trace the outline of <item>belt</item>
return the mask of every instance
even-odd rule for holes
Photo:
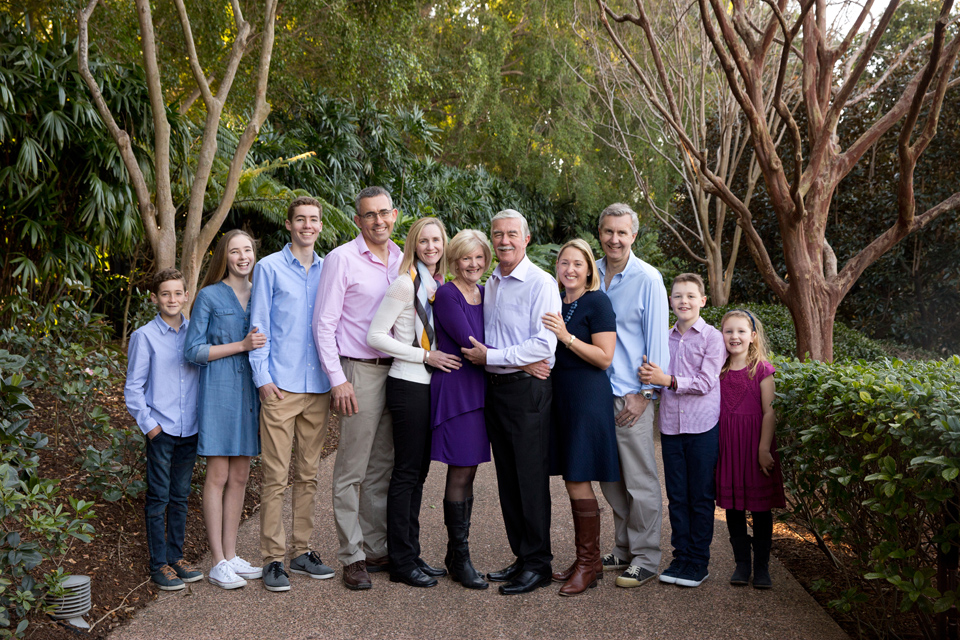
[[[344,356],[346,360],[360,363],[376,365],[389,366],[393,364],[394,358],[392,357],[384,357],[363,359]]]
[[[514,373],[503,374],[488,373],[488,380],[491,385],[496,386],[508,384],[524,379],[534,377],[530,374],[524,371],[512,372]]]

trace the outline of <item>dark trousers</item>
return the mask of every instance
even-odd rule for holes
[[[501,385],[490,384],[487,389],[485,416],[497,474],[499,496],[508,540],[512,551],[525,568],[542,576],[550,576],[552,558],[550,539],[549,443],[550,437],[552,389],[550,381],[527,377]]]
[[[701,565],[708,565],[710,556],[710,546],[713,536],[715,499],[715,471],[719,450],[719,424],[709,431],[698,434],[661,435],[661,442],[665,484],[669,502],[669,517],[672,530],[671,539],[674,557]]]
[[[419,518],[424,483],[429,471],[431,439],[430,408],[430,385],[412,382],[387,376],[386,389],[386,400],[393,422],[394,466],[387,494],[387,548],[393,571],[408,572],[416,567],[415,561],[420,555],[419,535],[420,531]]]
[[[192,475],[197,453],[198,436],[180,437],[161,432],[152,439],[146,439],[146,474],[145,519],[149,557],[149,571],[154,573],[167,564],[172,564],[182,559],[188,504]]]

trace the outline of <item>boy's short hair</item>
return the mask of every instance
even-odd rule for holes
[[[695,273],[681,273],[674,278],[671,289],[681,283],[694,283],[698,288],[701,296],[706,296],[704,281],[700,275]]]
[[[288,206],[287,215],[287,220],[292,222],[292,217],[296,208],[303,206],[313,206],[317,208],[322,220],[323,209],[321,203],[315,198],[308,196],[299,196],[292,201]]]
[[[155,295],[159,295],[159,288],[162,283],[173,280],[181,280],[185,290],[186,288],[186,284],[185,279],[181,272],[175,268],[165,268],[154,274],[150,284],[150,291]]]

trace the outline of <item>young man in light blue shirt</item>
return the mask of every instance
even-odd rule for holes
[[[640,383],[637,373],[645,358],[650,362],[669,362],[668,329],[669,311],[668,298],[661,274],[653,267],[635,256],[631,249],[639,230],[639,217],[627,204],[615,203],[600,212],[599,239],[605,255],[598,263],[601,276],[601,287],[612,303],[617,317],[617,340],[613,362],[608,369],[614,396],[614,405],[621,473],[621,481],[600,483],[601,489],[613,512],[615,527],[615,548],[603,557],[603,569],[623,571],[615,583],[622,587],[638,587],[656,576],[661,558],[660,541],[662,497],[657,469],[653,423],[654,409],[652,398],[658,389]]]
[[[184,345],[188,321],[181,312],[188,299],[184,278],[178,270],[170,268],[156,273],[151,284],[151,301],[158,306],[158,316],[132,334],[128,350],[128,366],[124,394],[127,408],[146,437],[146,474],[145,519],[151,579],[162,590],[182,590],[186,583],[201,580],[204,574],[183,560],[187,505],[197,450],[198,432],[197,417],[198,369],[184,359]]]
[[[291,234],[291,242],[282,250],[259,261],[255,267],[251,300],[251,324],[268,337],[265,346],[248,353],[261,401],[260,432],[262,454],[261,525],[260,545],[263,562],[263,583],[266,590],[276,592],[290,590],[289,577],[284,567],[286,536],[282,516],[283,493],[287,485],[292,450],[296,460],[292,502],[291,572],[317,579],[333,578],[334,573],[309,546],[313,531],[318,468],[327,429],[331,385],[320,364],[312,333],[311,322],[323,262],[313,249],[322,227],[320,203],[313,198],[299,197],[289,204],[286,225]]]

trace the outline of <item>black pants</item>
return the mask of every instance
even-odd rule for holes
[[[419,535],[420,531],[419,518],[424,483],[429,471],[431,440],[430,409],[430,385],[388,377],[386,385],[386,402],[391,414],[393,423],[394,465],[387,496],[387,546],[392,569],[399,572],[408,572],[416,567],[415,561],[420,555]]]
[[[497,475],[499,495],[507,536],[512,552],[523,564],[525,569],[547,577],[551,573],[550,519],[551,505],[548,473],[552,391],[551,381],[529,377],[499,385],[489,384],[487,392],[485,414]]]

